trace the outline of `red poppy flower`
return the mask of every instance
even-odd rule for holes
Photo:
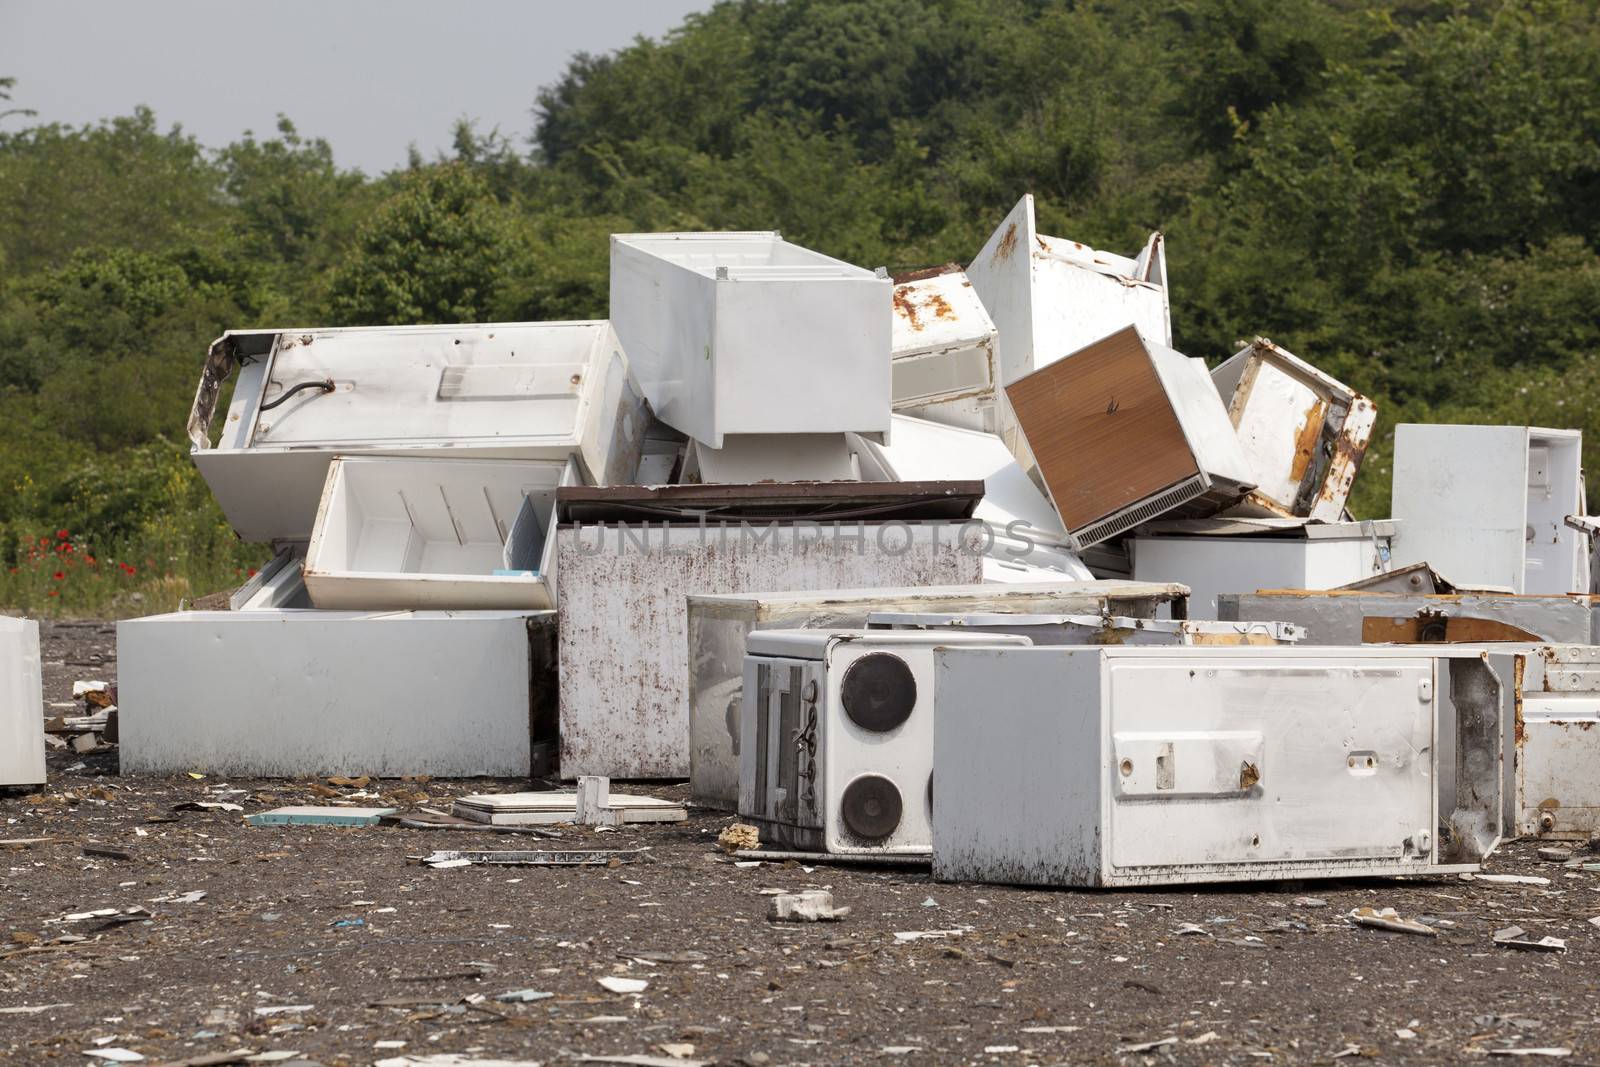
[[[64,541],[69,539],[71,535],[67,529],[61,529],[57,531],[57,539]]]
[[[52,589],[48,593],[48,597],[55,597],[59,596],[59,590]]]
[[[63,580],[65,576],[64,572],[60,571],[56,571],[53,575],[54,580],[58,581]]]

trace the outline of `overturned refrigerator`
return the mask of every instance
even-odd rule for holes
[[[271,560],[220,612],[179,612],[119,624],[121,763],[132,774],[200,770],[271,776],[329,773],[526,775],[551,770],[556,746],[553,522],[556,490],[564,485],[634,479],[650,415],[608,322],[233,331],[209,349],[189,424],[193,458],[239,537],[270,544]]]

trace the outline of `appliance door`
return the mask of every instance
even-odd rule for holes
[[[1107,665],[1110,706],[1106,746],[1108,858],[1112,867],[1133,870],[1325,862],[1337,867],[1431,861],[1436,822],[1434,669],[1429,659],[1218,658],[1190,659],[1114,658]]]
[[[46,780],[41,664],[37,622],[0,616],[0,786],[43,784]]]
[[[1585,694],[1529,694],[1524,697],[1521,730],[1517,742],[1519,830],[1522,834],[1585,839],[1600,826],[1600,777],[1593,772],[1600,749],[1600,696]]]

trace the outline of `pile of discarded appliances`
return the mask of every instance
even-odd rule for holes
[[[954,264],[899,277],[850,265],[763,232],[613,235],[609,321],[230,331],[210,347],[188,428],[196,463],[237,534],[277,553],[221,610],[192,610],[119,625],[120,756],[124,773],[467,775],[689,779],[694,800],[753,821],[771,849],[931,858],[937,877],[1068,886],[1468,871],[1513,835],[1588,836],[1600,822],[1600,677],[1578,431],[1515,427],[1402,425],[1395,434],[1393,518],[1353,520],[1345,505],[1377,418],[1372,401],[1262,337],[1216,366],[1173,349],[1163,237],[1124,257],[1037,232],[1033,200],[1025,196],[964,271]]]

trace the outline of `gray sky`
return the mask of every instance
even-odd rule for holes
[[[37,110],[37,120],[6,119],[7,130],[25,121],[86,123],[149,105],[164,129],[176,122],[206,145],[221,146],[248,129],[269,136],[281,111],[306,135],[329,139],[339,164],[375,173],[403,163],[413,141],[427,157],[448,146],[451,126],[458,117],[474,118],[525,146],[536,89],[557,79],[573,52],[611,52],[641,35],[657,37],[712,0],[432,0],[147,0],[137,3],[85,0],[0,0],[0,77],[16,77],[11,105]]]

